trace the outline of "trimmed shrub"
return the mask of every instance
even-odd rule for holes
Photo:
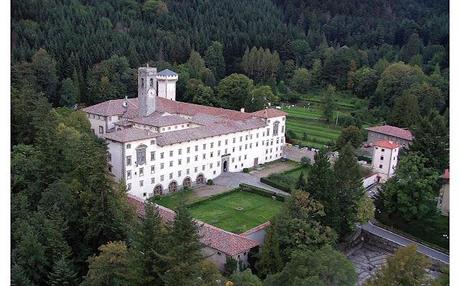
[[[243,173],[249,173],[249,168],[243,168]]]
[[[214,185],[213,180],[212,179],[208,179],[206,183],[208,185]]]

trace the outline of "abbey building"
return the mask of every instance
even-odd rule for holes
[[[116,178],[125,182],[129,193],[141,198],[177,191],[181,188],[203,183],[218,176],[223,172],[238,172],[257,165],[279,159],[282,155],[282,148],[285,143],[285,125],[286,113],[276,109],[267,109],[249,113],[176,101],[176,83],[179,75],[168,69],[158,72],[156,68],[142,66],[138,71],[138,97],[106,101],[83,109],[87,113],[93,132],[107,141],[111,171]]]

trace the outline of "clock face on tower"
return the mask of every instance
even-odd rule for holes
[[[156,92],[154,88],[150,88],[148,91],[148,96],[151,97],[155,97],[156,96]]]

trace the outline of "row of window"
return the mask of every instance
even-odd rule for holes
[[[254,135],[250,134],[245,136],[245,141],[254,139],[253,138],[253,136]],[[202,149],[206,151],[207,145],[209,143],[203,143],[202,145]],[[218,140],[217,143],[217,147],[220,147],[222,144],[222,140]],[[216,142],[209,142],[210,148],[214,148],[214,143]],[[126,149],[131,149],[131,144],[126,144]],[[239,142],[243,142],[243,136],[239,136]],[[232,140],[232,143],[236,143],[237,139],[235,136]],[[228,145],[229,138],[224,140],[225,145]],[[195,145],[195,151],[198,151],[199,147],[199,145]],[[150,144],[152,145],[155,144],[155,140],[151,140]],[[190,151],[190,147],[187,147],[187,153],[191,152]],[[256,138],[259,138],[259,133],[256,133]],[[277,142],[278,144],[279,142],[279,138],[276,138]],[[263,136],[264,138],[265,134],[263,131],[262,138]],[[182,149],[179,149],[179,152],[182,152]],[[284,133],[284,125],[282,129]]]
[[[142,145],[136,149],[136,155],[137,159],[136,162],[138,165],[142,165],[146,162],[145,158],[146,146]],[[275,144],[273,138],[271,141],[267,140],[265,141],[261,141],[261,144],[267,146]],[[132,156],[129,154],[126,158],[126,165],[131,167],[132,163]],[[150,161],[156,161],[156,151],[150,151]],[[246,150],[253,147],[253,143],[249,143],[244,145],[244,150]],[[276,138],[276,144],[284,143],[284,137],[280,138]],[[169,150],[169,157],[174,157],[174,150]],[[160,152],[160,159],[166,158],[164,152]],[[178,155],[182,155],[182,150],[181,148],[177,150]],[[202,153],[202,159],[206,160],[206,153]],[[190,147],[186,147],[186,153],[190,153]],[[221,150],[217,150],[217,156],[221,156]],[[210,152],[209,154],[211,158],[214,157],[214,152]],[[178,159],[178,164],[181,165],[183,159]],[[243,150],[243,145],[240,145],[238,149],[241,151]],[[259,147],[259,142],[255,142],[255,147]],[[223,154],[228,154],[228,149],[225,149]],[[198,145],[195,145],[195,151],[198,151]],[[232,152],[236,151],[236,147],[232,147]],[[195,161],[198,161],[198,155],[195,155]],[[190,163],[190,157],[187,157],[187,163]],[[203,148],[206,149],[206,144],[207,143],[203,144]],[[170,165],[172,168],[172,161],[170,161]],[[275,148],[278,150],[278,147]]]

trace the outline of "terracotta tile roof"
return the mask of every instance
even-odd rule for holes
[[[159,135],[157,139],[157,145],[162,146],[193,140],[218,136],[241,131],[264,127],[265,123],[260,120],[254,119],[243,121],[233,121],[214,123],[207,124],[204,126],[197,127],[168,132],[164,132]]]
[[[281,110],[276,109],[272,108],[268,108],[270,109],[260,110],[255,112],[249,113],[252,114],[254,116],[265,118],[271,118],[275,117],[286,116],[287,114],[287,113]]]
[[[443,175],[441,175],[441,178],[444,179],[449,180],[450,178],[450,171],[449,169],[445,169]]]
[[[396,143],[392,141],[386,140],[379,140],[375,142],[374,141],[373,145],[379,147],[391,149],[394,149],[400,147],[399,144]]]
[[[221,229],[203,222],[195,220],[198,227],[198,231],[200,236],[200,242],[204,245],[231,256],[234,256],[246,252],[259,245],[257,241]],[[144,204],[143,200],[135,196],[128,194],[128,202],[135,207],[137,214],[141,218],[145,216]],[[175,216],[175,212],[162,206],[156,205],[160,216],[164,221],[169,222],[173,221]]]
[[[129,120],[136,123],[143,124],[157,127],[161,127],[181,124],[185,124],[190,122],[191,121],[187,119],[177,115],[162,115],[162,114],[158,112],[154,112],[154,113],[146,117],[136,117]]]
[[[116,131],[110,133],[106,133],[103,138],[105,138],[113,141],[125,143],[123,142],[129,142],[141,140],[158,137],[161,133],[155,133],[151,131],[145,129],[135,128],[127,128],[122,130]]]
[[[388,125],[384,125],[382,126],[378,126],[366,128],[366,130],[375,132],[395,137],[410,141],[414,140],[413,139],[413,136],[410,130]]]
[[[165,69],[157,73],[158,76],[178,76],[178,74],[173,71],[172,71],[168,69]]]
[[[136,113],[138,113],[138,98],[128,98],[126,108],[123,104],[126,99],[120,99],[110,100],[90,106],[82,109],[84,111],[88,113],[105,116],[121,115],[125,114],[129,110],[136,110]]]

